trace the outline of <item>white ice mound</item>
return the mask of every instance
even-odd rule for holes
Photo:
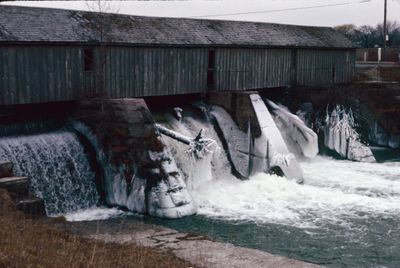
[[[273,113],[275,122],[291,152],[293,152],[304,156],[308,158],[314,158],[318,153],[318,137],[316,133],[311,129],[307,127],[303,121],[297,116],[291,113],[285,108],[276,104],[268,99],[267,101],[268,105],[272,108],[272,113]]]
[[[375,162],[375,159],[370,148],[359,141],[359,136],[354,127],[354,119],[351,109],[347,112],[340,106],[336,106],[330,114],[327,111],[324,130],[324,143],[328,148],[337,152],[341,156],[350,160],[362,162]]]

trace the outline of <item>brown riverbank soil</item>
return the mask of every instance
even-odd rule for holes
[[[51,219],[47,218],[33,219],[28,218],[23,214],[16,210],[15,206],[8,193],[4,190],[0,188],[0,267],[191,267],[191,264],[178,258],[171,254],[161,253],[155,250],[137,246],[131,244],[127,245],[112,243],[107,243],[95,240],[83,238],[65,231],[59,230],[52,226],[56,222],[63,221],[63,219]]]

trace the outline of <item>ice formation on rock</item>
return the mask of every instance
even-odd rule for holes
[[[155,126],[159,132],[184,144],[188,145],[188,151],[189,155],[197,159],[201,159],[214,152],[214,150],[218,150],[219,148],[215,140],[208,138],[203,137],[203,129],[200,129],[199,133],[197,134],[195,138],[188,137],[178,132],[169,129],[159,124],[155,124]],[[176,120],[180,121],[182,117]]]
[[[195,157],[188,151],[187,146],[183,146],[180,142],[175,139],[168,137],[164,138],[170,150],[178,167],[181,171],[188,189],[193,190],[197,189],[214,179],[220,179],[231,176],[231,168],[225,152],[224,150],[220,150],[223,146],[216,132],[212,123],[208,120],[207,116],[203,117],[198,114],[190,114],[183,115],[181,120],[177,120],[174,116],[166,114],[166,121],[161,124],[166,127],[167,127],[175,132],[179,133],[183,136],[190,137],[196,136],[202,128],[204,137],[210,138],[216,143],[211,150],[210,153],[205,154],[202,158]]]
[[[302,155],[308,158],[314,158],[318,153],[318,137],[316,133],[311,129],[307,127],[303,121],[297,116],[291,113],[285,108],[276,104],[268,99],[267,101],[268,105],[272,108],[272,112],[274,116],[274,120],[283,137],[291,152],[297,154]]]
[[[303,182],[303,178],[302,171],[297,161],[294,156],[290,153],[275,123],[264,102],[258,94],[251,94],[250,96],[252,105],[258,121],[262,133],[260,138],[264,144],[263,148],[267,153],[267,157],[272,155],[272,160],[279,155],[280,160],[284,154],[285,161],[272,161],[272,163],[276,164],[282,171],[285,176],[290,179],[294,179],[299,182]]]
[[[232,118],[223,108],[216,106],[212,106],[211,114],[215,119],[225,139],[231,161],[234,168],[241,176],[247,178],[257,173],[269,171],[273,167],[278,166],[286,177],[302,182],[302,172],[293,154],[290,153],[265,104],[258,94],[250,94],[250,99],[253,111],[256,116],[257,123],[261,131],[261,135],[257,138],[252,136],[250,124],[247,133],[240,130]]]
[[[130,181],[126,180],[123,175],[123,170],[118,170],[112,165],[93,134],[85,125],[78,122],[73,122],[73,127],[87,138],[96,150],[96,156],[102,167],[104,174],[104,186],[107,204],[122,206],[127,208],[131,211],[139,213],[147,213],[150,215],[165,218],[179,218],[196,213],[197,209],[193,202],[192,198],[169,150],[165,145],[163,150],[159,152],[148,151],[150,160],[156,163],[159,163],[158,168],[154,168],[144,171],[139,176],[139,171],[133,175]],[[158,137],[163,145],[164,141]]]
[[[192,198],[187,189],[186,185],[176,164],[169,150],[166,149],[161,152],[153,152],[149,151],[150,157],[153,161],[160,161],[161,165],[160,169],[151,170],[151,177],[156,178],[162,178],[155,181],[155,185],[150,188],[147,192],[147,214],[164,218],[179,218],[193,214],[197,211],[197,207],[194,204]],[[151,184],[152,180],[147,179],[147,184]]]
[[[341,156],[350,160],[365,162],[375,162],[375,159],[370,148],[360,142],[358,133],[356,132],[354,118],[351,110],[347,111],[339,105],[334,108],[331,113],[327,112],[325,121],[324,132],[324,143],[328,148],[337,152]]]

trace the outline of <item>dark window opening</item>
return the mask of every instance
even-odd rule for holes
[[[84,71],[93,71],[94,69],[94,53],[93,49],[89,48],[85,49],[84,50]]]
[[[208,54],[208,60],[207,79],[207,86],[209,90],[210,90],[214,89],[214,85],[215,79],[214,75],[215,67],[215,51],[211,50],[210,50]]]

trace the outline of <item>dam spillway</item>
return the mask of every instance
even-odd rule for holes
[[[169,110],[174,112],[151,113],[144,102],[137,100],[117,100],[88,102],[72,117],[68,128],[43,134],[16,136],[1,138],[1,159],[15,162],[16,174],[31,176],[30,187],[33,193],[45,199],[49,215],[69,212],[90,207],[98,204],[100,190],[107,205],[124,207],[131,211],[160,217],[175,218],[191,215],[197,210],[191,195],[192,190],[209,181],[224,177],[234,177],[242,179],[248,179],[260,173],[274,172],[303,183],[302,171],[296,158],[298,154],[312,158],[318,151],[316,134],[303,123],[299,118],[268,100],[264,100],[256,93],[249,92],[230,95],[219,94],[211,95],[209,103],[205,102]],[[203,159],[195,158],[186,153],[188,149],[193,151],[189,141],[189,148],[158,133],[153,116],[178,134],[194,138],[201,131],[215,145]],[[96,180],[96,175],[89,163],[88,155],[78,138],[87,143],[103,177],[100,181]],[[240,116],[234,109],[240,102],[244,113]],[[274,118],[269,112],[266,103],[274,110]]]
[[[95,180],[95,174],[90,166],[88,157],[76,134],[70,131],[65,131],[61,130],[47,133],[18,136],[0,137],[0,160],[8,160],[14,163],[15,174],[28,176],[30,180],[29,186],[32,193],[44,199],[46,206],[47,215],[56,215],[63,214],[81,209],[86,209],[98,205],[99,201],[99,195],[97,191]]]
[[[263,172],[249,172],[257,167],[253,154],[244,158],[242,169],[247,178],[238,176],[235,164],[232,160],[233,150],[243,148],[251,152],[256,128],[247,131],[249,125],[242,112],[238,115],[227,108],[205,100],[185,105],[178,109],[176,104],[160,111],[146,112],[128,105],[126,111],[120,107],[125,101],[116,101],[117,108],[108,113],[109,102],[104,101],[104,110],[99,113],[91,106],[81,114],[87,118],[95,114],[92,125],[99,128],[99,133],[77,124],[70,128],[31,135],[7,136],[0,139],[1,157],[19,164],[15,166],[16,172],[30,177],[32,193],[44,197],[49,215],[64,215],[70,221],[104,220],[115,217],[132,218],[132,214],[122,211],[117,207],[128,207],[129,201],[136,200],[129,209],[145,214],[157,210],[162,213],[150,215],[174,217],[180,213],[179,207],[192,209],[192,204],[198,215],[173,221],[144,217],[146,221],[154,221],[184,231],[196,231],[218,240],[239,244],[318,263],[328,263],[327,253],[338,259],[346,249],[350,253],[334,263],[361,265],[364,261],[356,256],[368,251],[371,244],[368,238],[378,239],[378,233],[396,231],[397,214],[399,210],[398,167],[397,163],[358,163],[322,156],[311,159],[316,154],[315,137],[295,115],[285,110],[273,111],[265,98],[263,102],[271,113],[282,135],[289,151],[297,157],[302,150],[304,158],[296,158],[303,173],[304,185],[299,185],[296,181]],[[205,158],[197,159],[188,154],[188,147],[168,137],[151,136],[152,144],[142,136],[133,141],[125,136],[135,129],[146,130],[156,123],[160,124],[187,137],[195,138],[201,129],[204,137],[214,140],[217,146]],[[118,183],[108,185],[107,193],[117,202],[112,210],[101,207],[97,191],[95,173],[89,162],[89,157],[95,157],[107,176]],[[123,154],[137,152],[141,143],[151,147],[151,161],[141,162],[140,158],[125,159]],[[89,153],[82,144],[82,139],[86,141],[100,133],[113,138],[108,140],[109,147],[105,147],[101,139],[91,145],[93,149]],[[223,119],[229,131],[235,130],[235,136],[224,135],[216,121],[217,117],[221,118],[222,110],[226,115]],[[124,165],[116,165],[134,159],[147,165],[138,165],[131,175]],[[176,176],[175,171],[179,171],[184,184],[174,185],[166,175]],[[313,141],[311,147],[295,146],[302,138]],[[384,258],[392,256],[384,244],[379,252]],[[126,116],[130,120],[122,124],[121,118],[115,119],[116,114]],[[186,190],[191,199],[181,199],[180,191]],[[392,237],[388,241],[394,250],[399,248]],[[151,188],[147,186],[146,178],[155,179]],[[296,131],[291,144],[285,139]],[[291,241],[294,252],[287,248],[287,241]],[[264,158],[259,165],[265,168],[267,162]],[[109,118],[109,122],[97,120],[101,117]],[[176,167],[166,165],[174,160]],[[146,124],[140,125],[143,118],[147,119]],[[47,187],[35,189],[41,183]],[[239,140],[243,141],[240,146],[234,145]],[[150,171],[139,174],[139,169]],[[71,116],[75,123],[79,117]],[[368,228],[373,230],[373,234],[367,232]],[[230,152],[227,145],[233,145]],[[386,223],[380,225],[382,218]],[[78,187],[71,187],[71,183]]]

